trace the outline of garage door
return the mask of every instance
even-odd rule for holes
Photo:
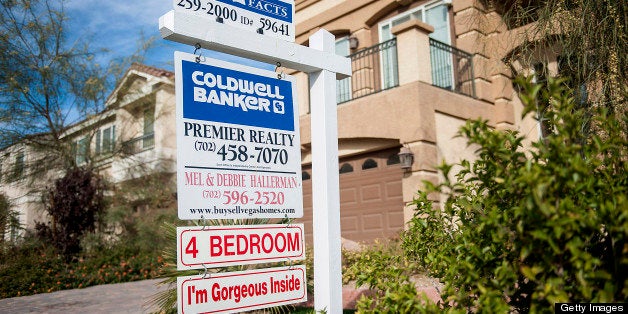
[[[339,164],[340,168],[340,186],[341,220],[342,237],[351,240],[361,242],[370,242],[378,238],[395,237],[403,227],[403,205],[401,179],[403,174],[398,162],[397,154],[400,149],[392,149],[341,159]],[[311,167],[307,166],[303,170],[304,217],[302,221],[306,224],[306,241],[312,243],[312,204]]]

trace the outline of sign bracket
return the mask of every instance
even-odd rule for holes
[[[209,49],[271,64],[281,62],[282,66],[307,73],[325,70],[336,73],[338,80],[351,76],[351,60],[337,55],[333,51],[327,52],[318,50],[295,43],[276,38],[269,37],[231,26],[219,23],[211,19],[173,10],[160,17],[159,22],[159,27],[162,38],[173,41],[193,46],[197,43],[201,44],[204,49]]]

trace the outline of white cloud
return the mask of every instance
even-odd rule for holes
[[[93,48],[106,48],[111,51],[112,57],[118,57],[132,54],[137,49],[141,32],[146,37],[159,36],[158,23],[159,17],[172,9],[172,2],[167,0],[148,0],[138,1],[110,0],[106,1],[98,0],[73,0],[66,3],[66,13],[69,18],[70,32],[70,38],[82,37],[93,41],[91,44]]]
[[[96,21],[103,23],[107,21],[110,17],[126,24],[152,24],[156,25],[159,17],[172,9],[172,2],[165,0],[151,0],[135,1],[113,0],[106,1],[98,0],[73,0],[67,3],[66,9],[82,14],[94,17]]]

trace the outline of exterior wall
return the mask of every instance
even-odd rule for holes
[[[474,160],[473,148],[468,148],[464,139],[453,137],[466,120],[480,118],[488,120],[490,125],[499,129],[515,129],[534,138],[538,130],[537,122],[530,118],[521,119],[523,107],[511,82],[513,70],[502,61],[520,43],[513,40],[520,31],[509,31],[502,23],[499,14],[485,8],[476,0],[453,0],[448,6],[452,46],[473,54],[473,80],[477,97],[468,97],[432,86],[429,42],[428,37],[434,30],[433,26],[418,20],[411,20],[392,27],[392,32],[397,38],[398,87],[340,104],[338,108],[338,125],[340,158],[397,145],[407,146],[414,155],[414,165],[402,176],[403,202],[411,202],[425,179],[435,183],[441,180],[435,167],[443,161],[456,162],[463,158]],[[357,39],[358,45],[351,53],[379,43],[379,23],[411,9],[432,4],[437,1],[388,0],[372,1],[305,0],[297,2],[297,43],[307,43],[307,37],[322,27],[338,37],[349,36]],[[304,164],[309,164],[310,125],[308,113],[301,110],[301,135],[303,147]],[[299,103],[306,103],[308,96],[300,86]],[[405,213],[406,221],[413,215],[409,208]],[[361,75],[360,69],[354,68],[354,76]],[[441,198],[436,195],[432,198],[438,202]]]
[[[37,159],[37,154],[31,150],[29,150],[27,146],[18,144],[8,148],[3,151],[2,167],[3,173],[0,183],[1,190],[10,201],[13,210],[19,209],[18,211],[20,224],[24,226],[34,226],[36,221],[42,220],[41,213],[36,210],[38,201],[38,194],[34,191],[42,191],[45,187],[40,177],[32,177],[29,165],[32,165],[33,161]],[[17,154],[24,154],[24,166],[23,175],[19,176],[15,176],[14,172]]]

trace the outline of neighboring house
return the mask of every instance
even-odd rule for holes
[[[64,132],[63,137],[71,147],[77,165],[84,165],[88,163],[102,174],[109,182],[116,184],[154,173],[175,173],[176,147],[174,121],[174,73],[135,63],[129,69],[117,87],[108,98],[104,111],[70,127]],[[45,221],[42,201],[42,192],[53,185],[54,180],[60,176],[58,169],[41,169],[36,166],[46,156],[27,145],[20,143],[4,149],[0,153],[0,189],[11,201],[12,209],[18,211],[21,225],[27,229],[33,229],[36,221]]]
[[[522,105],[511,82],[514,72],[528,74],[535,73],[535,64],[544,63],[550,75],[557,73],[557,56],[540,49],[537,62],[518,60],[513,52],[519,44],[521,28],[510,28],[501,22],[500,12],[485,9],[477,0],[439,0],[423,1],[401,0],[296,0],[296,43],[307,44],[308,37],[321,27],[336,35],[336,52],[352,59],[353,76],[337,83],[341,218],[342,236],[353,241],[365,241],[396,235],[413,214],[412,207],[407,207],[424,181],[438,182],[442,180],[435,167],[443,161],[450,163],[473,158],[473,149],[468,147],[464,139],[455,137],[459,128],[469,119],[482,118],[498,129],[515,129],[534,138],[541,134],[542,128],[535,119],[521,120]],[[173,173],[176,146],[174,122],[174,73],[135,64],[107,102],[107,108],[100,116],[92,117],[68,130],[67,137],[75,149],[78,163],[89,159],[115,183],[140,177],[150,171]],[[297,77],[298,103],[300,113],[305,217],[307,240],[311,241],[312,200],[311,195],[311,142],[308,74],[292,72]],[[24,205],[33,200],[25,197],[28,187],[4,179],[9,171],[24,175],[21,159],[28,158],[28,149],[18,145],[6,149],[2,161],[3,176],[1,189],[15,200],[22,214],[22,220],[29,228],[37,215],[32,208]],[[413,163],[406,167],[400,163],[399,152],[403,149],[413,153]],[[110,154],[120,149],[123,154]]]

